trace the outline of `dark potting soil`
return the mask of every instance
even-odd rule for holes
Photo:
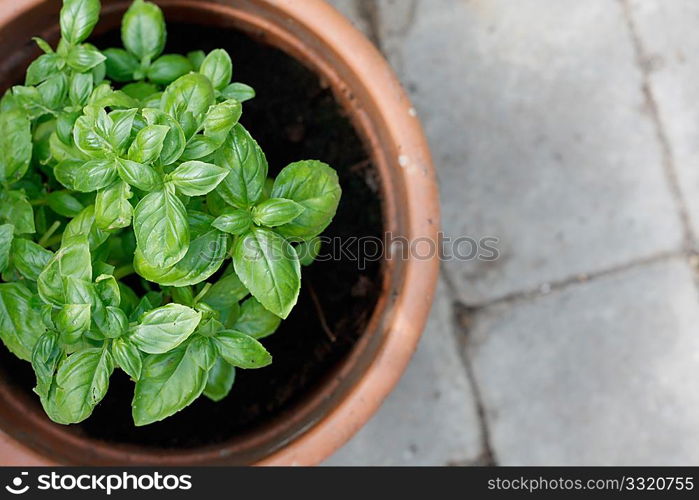
[[[203,397],[190,407],[163,422],[141,428],[134,427],[130,412],[134,385],[119,369],[113,376],[107,396],[87,421],[73,428],[74,432],[102,440],[158,447],[190,448],[222,442],[268,420],[292,405],[316,385],[347,355],[362,333],[374,309],[382,286],[379,262],[368,263],[363,271],[357,262],[344,257],[304,268],[301,296],[297,307],[276,334],[263,341],[275,359],[271,366],[260,370],[239,370],[232,393],[222,402],[214,403]],[[267,156],[272,176],[290,162],[306,159],[324,160],[338,170],[344,194],[337,216],[324,236],[345,238],[366,236],[381,237],[383,233],[381,208],[374,169],[360,139],[331,93],[312,72],[284,53],[232,30],[170,24],[168,52],[181,52],[227,48],[234,62],[234,79],[256,88],[257,98],[245,104],[242,122],[260,144]],[[30,365],[13,357],[3,346],[0,350],[0,376],[30,393],[35,381]],[[95,44],[104,49],[119,44],[118,33],[111,33],[96,39]]]

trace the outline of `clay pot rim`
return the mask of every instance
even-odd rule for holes
[[[288,19],[288,23],[300,25],[320,41],[356,80],[353,85],[346,84],[335,69],[328,66],[324,59],[297,39],[295,48],[284,47],[328,79],[344,109],[353,110],[351,117],[357,128],[371,129],[368,108],[373,118],[380,117],[382,129],[369,136],[372,152],[381,170],[392,169],[402,172],[403,192],[393,194],[401,204],[401,213],[397,213],[394,201],[394,213],[384,214],[389,220],[401,218],[405,230],[402,234],[413,241],[423,237],[437,243],[439,224],[439,202],[437,185],[427,142],[413,107],[392,70],[375,47],[338,12],[322,0],[251,0],[272,8]],[[387,321],[384,338],[373,359],[353,386],[338,404],[312,425],[281,448],[258,461],[257,465],[313,465],[321,462],[344,444],[367,422],[396,384],[410,360],[419,340],[430,309],[439,271],[438,257],[427,260],[411,259],[402,263],[400,271],[404,284],[395,302],[390,305],[384,296]],[[14,455],[16,463],[26,465],[53,465],[50,460],[0,431],[0,456]],[[7,23],[42,0],[17,0],[0,13],[0,24]],[[271,23],[254,18],[254,14],[238,12],[240,16],[283,39],[294,37]],[[163,6],[196,5],[196,0],[162,0]],[[362,107],[358,108],[351,91],[357,90],[359,84],[365,99]],[[183,450],[182,455],[198,456],[213,453],[209,447],[202,450]],[[209,9],[237,10],[230,6],[215,2]],[[384,289],[383,296],[391,291]]]

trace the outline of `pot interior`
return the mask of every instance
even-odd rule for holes
[[[0,347],[0,378],[7,401],[0,401],[0,424],[5,432],[61,462],[78,463],[86,460],[83,447],[136,449],[156,456],[167,450],[168,455],[231,447],[228,463],[248,462],[279,446],[323,415],[308,407],[331,397],[333,379],[344,369],[367,329],[385,285],[382,262],[377,261],[361,264],[349,255],[338,255],[303,270],[302,292],[297,307],[276,334],[263,342],[275,358],[272,366],[259,370],[240,370],[231,395],[222,402],[214,403],[203,397],[187,409],[161,423],[141,428],[134,427],[130,413],[133,383],[118,369],[112,378],[108,395],[86,422],[67,428],[48,423],[32,390],[36,380],[29,364],[15,359],[4,347]],[[334,238],[366,237],[381,238],[384,232],[381,180],[360,135],[322,78],[293,57],[256,36],[213,17],[195,16],[195,23],[187,8],[164,8],[168,22],[168,52],[185,53],[192,50],[228,49],[234,64],[234,80],[254,86],[258,97],[245,104],[242,122],[264,149],[273,175],[290,162],[305,159],[323,160],[338,170],[344,193],[337,216],[325,235]],[[120,45],[116,13],[105,18],[92,42],[100,48]],[[18,83],[35,49],[25,49],[24,54],[5,66],[6,83]],[[16,431],[18,403],[42,426]],[[306,408],[307,422],[295,422],[295,430],[284,423],[301,408]],[[45,16],[42,33],[55,39],[55,17]],[[13,28],[28,40],[37,33]],[[110,463],[111,459],[95,456],[96,463]]]

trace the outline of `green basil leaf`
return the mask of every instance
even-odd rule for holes
[[[294,201],[280,198],[271,198],[257,205],[252,212],[252,218],[255,223],[262,226],[270,227],[274,227],[286,224],[293,221],[304,212],[305,208]]]
[[[214,90],[210,81],[202,75],[193,73],[181,77],[171,84],[165,91],[162,98],[161,110],[181,121],[185,118],[185,115],[188,111],[194,118],[203,117],[211,105],[215,103]]]
[[[203,62],[206,57],[206,53],[200,49],[196,51],[188,52],[187,57],[191,63],[193,67],[194,71],[199,71],[200,68]]]
[[[216,155],[216,164],[229,170],[229,174],[217,189],[218,194],[228,203],[239,208],[248,208],[255,204],[261,199],[268,170],[268,164],[264,154],[257,143],[239,122],[234,128]]]
[[[93,204],[84,209],[79,215],[69,222],[64,231],[62,239],[62,246],[76,237],[82,236],[88,239],[89,245],[91,249],[95,249],[101,245],[107,240],[109,233],[98,228],[95,221],[95,208]]]
[[[61,161],[54,169],[54,174],[57,180],[66,188],[74,190],[75,182],[76,178],[82,174],[83,166],[86,162],[82,160],[67,159]]]
[[[56,191],[48,195],[47,200],[48,206],[56,213],[65,217],[69,217],[71,218],[77,216],[84,208],[80,201],[66,191]]]
[[[160,354],[168,352],[174,349],[184,342],[195,331],[201,320],[201,314],[193,309],[179,304],[169,304],[146,313],[141,319],[140,324],[133,329],[130,339],[141,351],[150,354]]]
[[[122,22],[122,41],[127,50],[136,56],[140,60],[146,60],[150,62],[163,52],[166,40],[166,28],[163,14],[159,7],[152,3],[141,0],[135,0],[124,16]]]
[[[85,163],[88,159],[74,144],[72,139],[74,130],[73,129],[75,122],[71,122],[72,117],[67,114],[62,113],[56,123],[56,131],[52,133],[49,138],[49,154],[46,163],[60,163],[65,161]],[[66,132],[68,141],[66,143],[63,139]]]
[[[184,75],[188,74],[194,69],[189,59],[181,55],[175,54],[168,54],[160,57],[152,63],[147,72],[147,76],[150,81],[162,85],[168,85]]]
[[[94,81],[92,75],[84,73],[77,73],[72,77],[69,92],[69,96],[71,103],[75,106],[84,106],[92,93],[94,86]]]
[[[288,241],[273,231],[254,227],[252,230],[238,239],[232,252],[234,265],[236,273],[243,283],[265,308],[283,319],[287,318],[297,301],[300,290],[300,282],[301,278],[299,261],[295,251]]]
[[[101,128],[97,127],[94,119],[88,116],[82,116],[76,120],[73,131],[75,144],[80,151],[92,158],[105,159],[113,150],[108,134],[112,124],[108,124]]]
[[[203,394],[214,402],[219,402],[226,398],[232,390],[235,380],[236,368],[225,362],[222,358],[218,358],[216,361],[209,374],[206,386]]]
[[[68,187],[83,193],[89,193],[105,188],[114,182],[117,177],[117,170],[115,162],[111,160],[101,159],[91,160],[83,164],[79,171],[74,170],[76,165],[72,163],[63,162],[59,165],[73,170],[60,172],[57,176],[61,175],[61,183],[66,185],[72,177],[73,185]]]
[[[106,74],[106,61],[102,61],[96,66],[91,69],[90,73],[92,76],[94,85],[98,85],[105,82]]]
[[[106,72],[108,77],[112,80],[118,82],[128,82],[134,79],[133,75],[140,67],[140,63],[138,59],[124,49],[116,48],[105,49],[103,53],[106,58]]]
[[[163,268],[173,266],[186,255],[190,241],[190,236],[185,207],[177,196],[168,189],[151,193],[142,199],[135,211],[133,224],[139,249],[147,261],[155,266]]]
[[[194,135],[198,133],[201,125],[201,121],[203,120],[202,116],[195,116],[192,111],[185,110],[180,113],[179,120],[181,126],[185,134],[187,141],[191,140]],[[162,100],[161,103],[165,103]]]
[[[221,310],[229,308],[235,305],[245,297],[249,295],[249,291],[233,271],[223,277],[210,288],[203,300],[209,305],[216,310]]]
[[[169,126],[161,125],[149,125],[139,131],[129,150],[129,159],[139,163],[152,163],[158,159],[163,149],[166,136],[170,130]]]
[[[40,93],[36,87],[20,86],[14,86],[11,90],[11,96],[3,98],[3,104],[8,103],[12,103],[11,107],[7,107],[2,111],[20,111],[26,114],[28,119],[33,120],[42,116],[52,110],[45,109]]]
[[[111,143],[115,150],[122,151],[126,148],[128,141],[130,140],[135,118],[138,111],[137,109],[131,109],[127,110],[116,110],[108,114],[113,124],[109,137]]]
[[[288,237],[304,239],[315,237],[324,231],[331,222],[335,215],[341,198],[341,190],[337,174],[334,169],[324,163],[316,161],[305,161],[292,164],[283,169],[275,181],[271,197],[290,199],[304,207],[304,212],[292,222],[277,228],[281,234]]]
[[[142,356],[137,347],[127,338],[122,337],[114,340],[112,344],[112,353],[115,363],[135,381],[139,380],[141,376],[143,363]]]
[[[150,302],[149,298],[145,295],[140,301],[130,316],[130,319],[132,322],[137,321],[141,318],[143,314],[155,308],[155,305]]]
[[[63,354],[58,341],[58,336],[56,332],[47,332],[39,338],[32,353],[31,361],[37,380],[35,391],[40,397],[48,397],[52,385],[55,372],[59,362]]]
[[[64,0],[60,15],[61,36],[70,44],[77,44],[85,40],[92,32],[99,19],[100,9],[100,4],[99,0]]]
[[[281,319],[266,309],[262,305],[257,299],[251,297],[242,304],[240,314],[233,327],[234,330],[249,335],[258,340],[269,336],[276,332],[281,323]]]
[[[254,89],[246,84],[240,83],[233,83],[224,88],[221,92],[221,96],[225,99],[234,99],[241,103],[245,102],[254,98],[256,94]]]
[[[64,295],[65,293],[64,302],[67,304],[82,304],[91,306],[92,323],[98,330],[91,329],[88,335],[97,340],[104,340],[103,332],[108,332],[111,328],[111,324],[109,321],[107,309],[100,299],[96,291],[95,285],[89,281],[72,277],[63,277]]]
[[[210,80],[213,86],[216,90],[220,90],[224,88],[230,83],[232,76],[232,62],[228,53],[222,49],[217,49],[209,53],[200,66],[199,72]]]
[[[55,319],[55,325],[60,333],[62,343],[69,345],[74,344],[79,341],[82,335],[88,331],[91,325],[92,313],[91,304],[67,304],[61,308]]]
[[[218,193],[216,190],[215,190],[206,195],[206,209],[211,216],[217,217],[222,215],[230,208],[229,206]]]
[[[197,330],[198,334],[205,337],[212,337],[224,329],[223,323],[212,317],[219,315],[207,303],[199,303],[197,307],[202,313],[203,317],[204,318],[211,316],[209,319],[203,319]]]
[[[272,363],[272,357],[260,342],[248,335],[236,331],[228,330],[220,333],[213,339],[222,358],[228,363],[233,366],[246,369],[251,369],[262,368]]]
[[[106,57],[98,50],[88,45],[78,45],[71,48],[66,59],[68,66],[75,71],[81,73],[88,72],[102,63],[106,61]]]
[[[119,338],[127,332],[129,325],[128,319],[124,311],[117,307],[107,306],[105,309],[106,314],[104,324],[100,325],[100,330],[106,338],[113,339]]]
[[[191,349],[187,346],[183,346],[166,354],[146,356],[143,365],[142,375],[136,384],[134,399],[132,404],[134,421],[136,426],[144,426],[164,419],[178,412],[192,403],[201,395],[206,385],[209,371],[202,367],[207,360],[208,354],[197,346]]]
[[[54,54],[43,54],[33,61],[28,68],[25,83],[28,86],[34,86],[41,83],[59,71],[58,66],[60,58]]]
[[[182,287],[171,287],[170,290],[172,297],[173,302],[191,307],[194,307],[194,295],[193,290],[191,286],[186,286]]]
[[[67,303],[81,303],[79,302],[66,300],[66,293],[64,287],[64,278],[70,278],[86,281],[92,281],[92,273],[91,256],[87,238],[83,236],[76,236],[59,249],[50,260],[40,275],[37,282],[39,293],[43,300],[54,305],[61,306]]]
[[[110,88],[108,84],[104,84],[105,91],[98,92],[96,88],[88,102],[88,106],[119,108],[133,108],[139,105],[138,101],[129,96],[121,90],[115,91]]]
[[[201,135],[196,135],[188,141],[187,146],[180,159],[182,161],[187,161],[201,159],[208,157],[216,151],[221,145],[217,140]]]
[[[66,75],[62,74],[57,74],[50,77],[37,87],[43,105],[46,109],[53,110],[61,108],[68,93],[68,81]]]
[[[158,110],[148,109],[143,109],[142,113],[149,125],[163,125],[168,127],[169,131],[166,135],[160,156],[160,160],[163,165],[170,165],[180,158],[185,148],[187,143],[184,132],[178,122],[173,118],[165,113]]]
[[[153,310],[159,304],[154,304],[147,295],[143,297],[131,314],[130,320],[133,322],[138,322],[143,315],[149,311]]]
[[[252,223],[252,217],[250,211],[239,209],[229,209],[216,219],[215,220],[212,225],[216,228],[227,233],[238,236],[246,232],[250,227]]]
[[[20,109],[0,112],[0,182],[12,183],[22,178],[27,171],[32,157],[32,142],[31,125],[26,115]]]
[[[16,191],[0,191],[0,220],[4,219],[6,222],[11,223],[14,227],[15,234],[31,234],[36,233],[33,209],[27,198],[22,192]]]
[[[47,54],[53,54],[54,52],[53,48],[51,46],[48,42],[43,39],[39,37],[33,37],[32,39],[43,52]]]
[[[216,347],[211,339],[196,335],[189,343],[188,348],[192,353],[196,363],[203,369],[208,372],[211,370],[215,363],[218,356]]]
[[[0,273],[5,272],[9,264],[10,254],[13,244],[14,226],[10,224],[6,224],[4,225],[0,225]]]
[[[204,121],[204,135],[214,140],[218,144],[217,148],[221,146],[229,135],[231,130],[238,122],[242,114],[242,107],[241,103],[235,100],[227,100],[210,108]]]
[[[30,361],[33,349],[38,339],[46,330],[40,314],[37,309],[33,308],[31,303],[33,295],[25,285],[20,283],[5,283],[0,285],[0,338],[8,349],[16,356],[25,361]]]
[[[120,287],[114,276],[110,274],[102,274],[95,280],[95,288],[100,299],[106,306],[115,307],[119,307],[121,302],[121,296]]]
[[[105,396],[109,385],[109,381],[114,369],[114,361],[108,349],[88,349],[73,354],[60,364],[55,380],[55,388],[53,394],[53,403],[55,407],[55,414],[58,418],[58,423],[65,424],[72,424],[82,422],[90,416],[96,406]]]
[[[140,299],[133,289],[124,283],[118,282],[118,286],[120,294],[120,306],[129,317],[131,321],[131,315],[135,310],[139,303]]]
[[[132,196],[131,190],[128,184],[122,181],[118,181],[110,186],[98,192],[95,201],[95,221],[98,228],[108,231],[123,228],[130,226],[133,213],[133,207],[129,201]]]
[[[93,269],[93,275],[99,277],[104,277],[105,275],[111,277],[115,271],[116,267],[103,261],[96,259],[93,255],[93,262],[94,260]],[[116,244],[117,239],[116,238],[112,241]],[[110,257],[111,255],[111,245],[110,247]]]
[[[146,82],[141,81],[127,84],[120,90],[130,97],[137,100],[143,108],[143,102],[149,100],[153,96],[160,93],[157,86]]]
[[[120,159],[117,164],[118,173],[122,180],[131,185],[143,191],[149,192],[160,188],[162,181],[159,174],[150,166],[135,161]]]
[[[230,307],[220,310],[220,319],[226,330],[232,328],[240,313],[240,306],[237,302]]]
[[[205,195],[215,189],[228,174],[228,171],[215,165],[198,161],[189,161],[181,165],[169,175],[167,179],[183,194],[187,196],[200,196]]]
[[[14,265],[23,277],[31,281],[37,281],[40,274],[53,255],[53,253],[30,240],[18,238],[13,241],[12,246],[12,253]]]
[[[161,268],[151,265],[138,249],[134,259],[134,266],[138,274],[150,281],[166,286],[180,287],[198,284],[206,280],[219,270],[225,260],[227,252],[227,239],[225,235],[217,231],[210,231],[194,238],[191,243],[187,254],[177,263],[171,267]]]

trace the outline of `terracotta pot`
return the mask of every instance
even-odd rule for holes
[[[361,340],[330,377],[288,413],[248,435],[209,448],[165,452],[128,445],[113,445],[80,437],[48,421],[29,398],[0,381],[0,465],[88,464],[93,465],[219,465],[242,464],[281,465],[308,465],[320,463],[353,436],[373,414],[397,382],[414,352],[428,315],[438,275],[439,262],[436,256],[426,259],[388,259],[383,263],[384,289]],[[438,194],[429,149],[412,105],[393,73],[378,51],[341,15],[321,0],[159,0],[169,20],[228,27],[255,36],[295,57],[327,81],[371,153],[381,179],[384,227],[394,235],[423,243],[422,251],[428,251],[429,241],[436,242],[439,225]],[[49,39],[56,39],[59,2],[55,0],[4,0],[0,14],[0,44],[4,50],[0,66],[0,79],[5,86],[17,79],[18,72],[36,53],[29,39],[37,34]],[[115,27],[129,2],[103,0],[102,30]]]

